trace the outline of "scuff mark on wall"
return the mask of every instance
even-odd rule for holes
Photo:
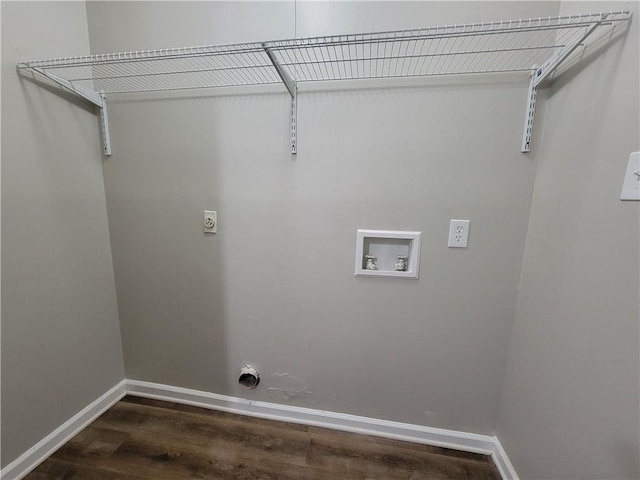
[[[425,418],[427,422],[427,424],[437,424],[438,418],[438,413],[433,411],[427,410],[425,410]]]
[[[265,388],[269,397],[272,398],[283,401],[288,401],[303,396],[309,396],[314,393],[310,390],[309,390],[304,380],[286,373],[275,373],[271,382],[265,385]]]

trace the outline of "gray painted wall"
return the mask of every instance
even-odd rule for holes
[[[294,160],[288,152],[289,100],[283,88],[222,91],[213,96],[202,93],[110,99],[113,155],[103,165],[127,377],[231,395],[493,435],[494,431],[530,208],[537,154],[523,155],[519,150],[528,82],[525,75],[467,81],[410,82],[353,90],[349,84],[327,89],[301,89],[298,106],[299,153]],[[398,28],[558,14],[559,3],[410,2],[298,3],[296,13],[292,3],[169,3],[89,2],[87,8],[92,53],[198,44],[226,43],[326,33]],[[353,271],[356,228],[422,230],[420,280],[354,278]],[[468,250],[446,248],[450,218],[472,219]],[[259,389],[247,392],[236,383],[239,369],[246,361],[258,365],[264,376]],[[215,237],[202,234],[202,210],[218,210],[220,231]]]
[[[2,2],[1,6],[2,28],[2,189],[2,466],[6,465],[122,379],[124,375],[107,220],[97,121],[92,109],[84,103],[19,78],[14,67],[21,60],[89,53],[85,6],[83,2]]]
[[[629,34],[566,80],[561,79],[550,91],[525,253],[521,284],[500,411],[498,435],[522,479],[639,479],[639,364],[639,204],[618,200],[629,153],[640,147],[638,2],[566,3],[562,4],[562,13],[630,8],[634,16]]]
[[[17,60],[88,53],[87,19],[92,53],[407,27],[559,14],[559,2],[341,3],[230,3],[136,3],[96,2],[83,3],[2,3],[2,466],[8,463],[124,377],[109,240],[112,246],[127,377],[251,398],[475,432],[498,435],[523,478],[638,478],[638,214],[638,204],[617,201],[628,152],[638,149],[638,4],[565,3],[562,12],[631,7],[637,17],[629,35],[555,84],[538,110],[535,149],[528,156],[518,153],[527,83],[519,77],[388,83],[354,89],[354,84],[302,88],[299,100],[299,155],[294,159],[288,153],[288,99],[282,88],[230,89],[215,94],[153,95],[109,99],[114,156],[104,161],[104,187],[96,115],[86,104],[16,77]],[[420,280],[354,278],[352,269],[356,228],[422,230]],[[449,218],[472,219],[469,249],[446,249]],[[262,368],[264,380],[255,392],[237,386],[237,369],[248,361]],[[200,233],[203,209],[219,210],[219,234],[210,237]]]

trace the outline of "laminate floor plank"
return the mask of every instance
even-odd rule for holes
[[[407,450],[414,450],[422,453],[427,452],[446,455],[446,456],[472,460],[480,462],[492,463],[491,458],[486,455],[481,455],[474,453],[412,442],[406,442],[388,438],[349,432],[344,432],[340,431],[337,437],[335,430],[319,427],[309,426],[308,431],[310,435],[324,435],[335,436],[336,441],[349,441],[351,439],[356,442],[366,439],[367,443],[400,448]]]
[[[109,426],[128,431],[134,431],[141,430],[147,432],[170,433],[177,436],[186,435],[194,441],[202,441],[206,443],[221,439],[225,441],[235,440],[240,441],[263,448],[267,448],[276,444],[283,449],[288,449],[296,453],[299,440],[308,438],[308,432],[299,425],[270,421],[239,415],[229,414],[201,409],[198,413],[182,411],[178,413],[169,409],[152,406],[143,406],[119,402],[96,421],[97,425]]]
[[[223,452],[245,451],[250,454],[262,455],[266,452],[284,463],[291,464],[303,464],[309,441],[308,434],[300,430],[288,431],[276,422],[247,424],[242,420],[248,417],[235,415],[235,418],[223,417],[212,422],[211,417],[182,412],[178,415],[168,410],[151,407],[145,408],[116,405],[93,424],[98,427],[127,432],[133,440],[159,442],[166,448],[171,445],[180,445],[184,448]]]
[[[488,456],[383,438],[283,422],[279,422],[156,400],[127,396],[108,410],[90,425],[74,437],[26,477],[25,480],[179,480],[196,479],[219,480],[500,480],[497,469]]]
[[[310,465],[319,466],[336,474],[347,469],[354,472],[362,473],[370,477],[390,479],[403,478],[429,478],[436,479],[467,478],[462,461],[452,462],[449,457],[427,453],[421,455],[413,452],[400,451],[396,448],[384,446],[373,446],[363,442],[352,442],[346,445],[340,442],[331,442],[328,438],[323,440],[316,438],[311,440],[311,446],[307,458]]]
[[[128,480],[148,480],[149,477],[144,477],[127,474],[122,474],[111,471],[79,464],[76,462],[68,462],[51,457],[39,466],[24,479],[33,480]]]
[[[478,479],[488,472],[495,474],[495,467],[488,456],[417,444],[376,437],[340,432],[340,435],[322,428],[310,431],[312,445],[307,460],[312,465],[320,464],[325,468],[335,471],[345,467],[345,463],[370,475],[372,470],[383,478],[419,478],[467,478],[470,472],[478,472]],[[456,459],[453,463],[452,456]]]

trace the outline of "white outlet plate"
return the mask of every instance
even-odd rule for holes
[[[217,233],[217,228],[218,224],[217,219],[217,211],[206,211],[205,209],[203,220],[203,229],[204,233]]]
[[[450,226],[448,243],[448,247],[457,248],[467,248],[469,231],[470,224],[470,220],[464,220],[452,219],[450,222]]]
[[[620,200],[640,200],[640,152],[632,152],[629,157],[628,164],[623,184]]]

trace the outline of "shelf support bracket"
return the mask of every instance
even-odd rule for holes
[[[528,92],[525,120],[522,142],[521,152],[525,153],[530,151],[535,110],[537,95],[537,88],[535,85],[535,75],[532,74]]]
[[[560,64],[577,48],[583,43],[585,39],[591,35],[602,23],[609,14],[603,13],[599,21],[590,26],[583,34],[580,38],[576,40],[573,44],[567,45],[554,56],[549,59],[541,66],[536,69],[534,73],[535,83],[535,88],[552,73],[553,73]]]
[[[291,97],[291,154],[297,154],[297,87],[296,83],[282,66],[271,49],[264,43],[262,45],[266,53],[283,83],[287,89]]]
[[[100,108],[101,130],[103,141],[103,148],[105,155],[110,156],[111,152],[110,137],[107,110],[106,101],[106,97],[103,92],[97,93],[93,91],[76,86],[69,81],[40,68],[35,67],[31,67],[32,70],[45,77],[73,93],[89,101]]]
[[[100,94],[101,102],[100,113],[101,123],[101,127],[103,143],[103,151],[106,156],[111,156],[111,152],[110,135],[109,128],[107,107],[106,100],[106,96],[102,91]]]
[[[31,67],[32,70],[54,82],[73,93],[89,101],[99,107],[102,107],[102,100],[99,94],[93,91],[76,86],[69,81],[40,68],[35,67]]]
[[[609,15],[603,12],[599,21],[590,26],[583,34],[582,36],[573,43],[566,46],[542,65],[535,68],[532,74],[528,93],[521,152],[525,153],[530,151],[530,147],[533,127],[538,86],[550,75],[556,70],[558,66],[596,30]]]

